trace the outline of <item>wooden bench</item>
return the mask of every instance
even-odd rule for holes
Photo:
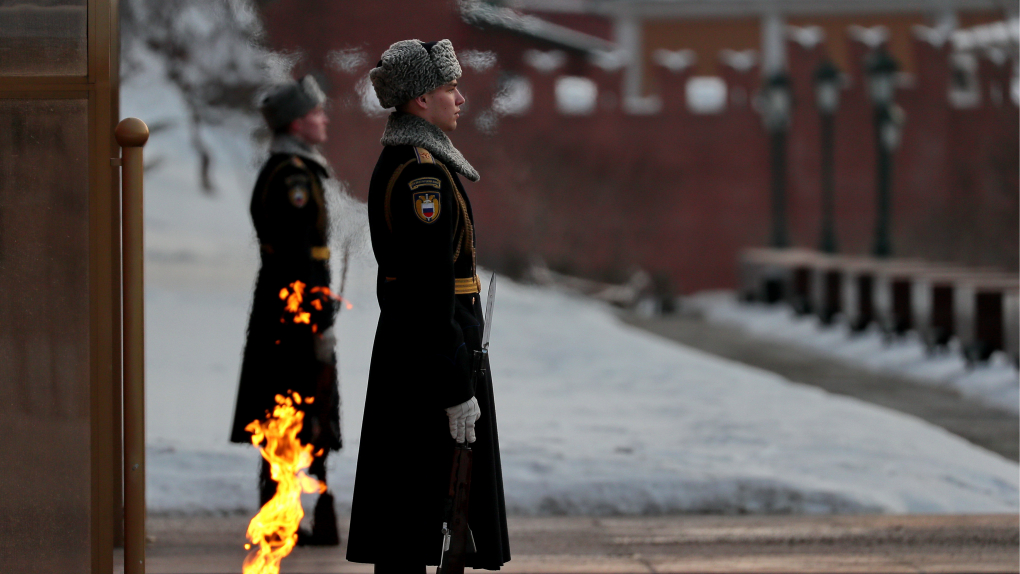
[[[896,259],[885,261],[875,268],[874,289],[875,319],[886,333],[901,335],[916,328],[917,322],[914,301],[914,292],[913,285],[919,276],[929,271],[947,268],[944,264],[912,259]]]
[[[972,269],[913,259],[889,259],[825,254],[811,250],[754,248],[743,251],[740,258],[741,295],[746,300],[773,303],[785,302],[801,313],[814,312],[826,325],[839,316],[844,317],[853,330],[862,330],[876,322],[888,333],[902,334],[915,329],[931,350],[943,348],[955,337],[970,362],[986,361],[995,351],[1004,351],[1016,363],[1020,363],[1020,281],[1018,275],[987,268]]]
[[[1015,324],[1018,320],[1014,311],[1017,292],[1020,288],[1020,278],[1017,274],[999,273],[984,273],[961,277],[955,283],[954,288],[958,297],[954,311],[958,337],[965,357],[972,363],[987,361],[996,350],[1004,352],[1015,358],[1018,354],[1015,342]]]
[[[970,296],[971,302],[967,302],[968,297],[960,291],[964,286],[989,277],[1002,276],[1001,272],[991,269],[971,269],[948,266],[941,266],[919,271],[913,275],[911,290],[912,318],[916,329],[930,350],[946,349],[948,344],[954,337],[963,340],[967,335],[960,336],[970,328],[965,326],[973,312],[973,295]]]
[[[788,302],[796,298],[798,292],[804,290],[804,282],[795,280],[797,269],[803,268],[804,262],[819,256],[816,252],[802,249],[783,249],[754,248],[741,251],[739,272],[741,297],[745,300],[769,303]]]

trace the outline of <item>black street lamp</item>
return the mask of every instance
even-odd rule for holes
[[[827,58],[820,62],[814,73],[816,104],[820,113],[821,141],[822,223],[820,241],[821,252],[830,253],[837,253],[837,243],[835,233],[834,206],[834,116],[839,104],[841,83],[840,70]]]
[[[883,47],[879,47],[868,56],[865,63],[869,79],[869,90],[874,109],[874,120],[877,157],[877,199],[875,239],[873,254],[878,257],[889,257],[892,253],[892,246],[890,230],[891,222],[891,197],[892,153],[898,147],[903,119],[902,111],[894,104],[895,88],[895,75],[899,68],[898,64]]]
[[[789,127],[792,103],[789,79],[785,72],[777,72],[770,76],[763,87],[761,97],[761,105],[765,127],[771,136],[772,176],[772,223],[771,246],[778,248],[789,247],[786,219],[786,140]]]

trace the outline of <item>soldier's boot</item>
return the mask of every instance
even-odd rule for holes
[[[297,546],[310,546],[314,545],[312,538],[312,533],[308,529],[303,527],[299,527],[297,533]]]
[[[278,483],[271,478],[271,469],[269,463],[262,458],[259,475],[259,488],[260,508],[272,499],[276,494]]]
[[[333,495],[328,491],[320,495],[314,508],[312,532],[308,544],[318,546],[336,546],[340,543]]]

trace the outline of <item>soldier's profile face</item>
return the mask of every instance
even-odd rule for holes
[[[428,120],[445,132],[452,132],[457,128],[457,124],[460,114],[460,107],[466,100],[458,90],[458,83],[455,79],[453,82],[444,85],[429,93]]]
[[[304,116],[293,121],[290,128],[291,133],[298,136],[310,144],[320,144],[327,141],[327,127],[329,123],[328,117],[322,106],[318,106]]]

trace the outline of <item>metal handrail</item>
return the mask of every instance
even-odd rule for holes
[[[149,137],[149,130],[144,122],[136,118],[125,118],[115,127],[115,137],[122,150],[122,214],[123,346],[124,524],[124,574],[145,574],[145,523],[146,511],[145,488],[144,364],[143,175],[143,148]]]

